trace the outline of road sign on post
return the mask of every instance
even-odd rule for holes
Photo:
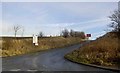
[[[38,36],[36,35],[34,36],[33,34],[33,44],[37,46],[38,44]]]
[[[87,41],[88,39],[89,41],[89,37],[91,37],[91,34],[86,34]]]
[[[35,39],[35,44],[37,47],[38,43],[38,36],[36,34]]]
[[[91,34],[87,34],[87,37],[91,37]]]
[[[34,41],[35,37],[33,33],[33,44],[35,44],[35,39]]]

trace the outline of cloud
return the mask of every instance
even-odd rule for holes
[[[87,33],[93,33],[93,36],[94,36],[93,39],[96,35],[94,35],[94,34],[95,33],[99,32],[97,33],[104,31],[103,29],[106,27],[107,27],[107,26],[110,22],[111,21],[107,18],[101,18],[99,19],[91,20],[84,22],[74,23],[76,22],[70,23],[63,23],[49,24],[43,24],[36,26],[36,30],[38,31],[42,31],[47,35],[51,34],[52,35],[58,35],[61,33],[59,32],[66,28],[69,30],[71,29],[79,31],[83,31]],[[94,32],[92,31],[94,30]],[[99,30],[96,30],[97,29]]]
[[[86,30],[95,28],[99,27],[103,27],[107,26],[110,22],[111,21],[107,18],[100,18],[102,19],[97,19],[84,22],[82,22],[78,24],[81,30]],[[78,28],[78,27],[77,26],[77,28]]]
[[[105,31],[102,31],[98,32],[92,33],[92,35],[91,39],[94,40],[106,34],[106,32]]]
[[[110,11],[114,11],[113,10],[118,8],[118,7],[117,3],[112,2],[110,3],[111,2],[105,3],[99,2],[101,3],[97,2],[79,2],[77,3],[53,3],[53,5],[50,5],[50,7],[56,9],[54,10],[58,11],[58,15],[59,14],[63,14],[62,11],[64,11],[64,14],[66,16],[70,16],[66,19],[71,19],[73,22],[73,19],[77,19],[76,20],[78,19],[78,21],[82,21],[84,18],[84,20],[87,19],[96,19],[94,18],[99,19],[97,18],[101,17],[105,16],[103,17],[110,15]],[[57,14],[56,16],[58,16]],[[60,10],[60,13],[59,12]]]
[[[11,24],[12,26],[12,24],[8,22],[2,21],[0,24],[1,27],[0,28],[2,30],[1,33],[3,34],[7,34],[5,33],[10,34],[11,34],[12,28]]]
[[[76,27],[80,28],[84,30],[91,29],[93,28],[105,26],[110,23],[110,20],[107,18],[102,18],[98,19],[92,20],[76,23],[74,22],[72,23],[63,23],[49,24],[42,24],[37,26],[40,27],[38,26],[46,27],[61,27],[65,28],[70,27]],[[80,27],[78,27],[78,26],[79,26]]]
[[[5,36],[3,35],[11,36],[9,35],[14,35],[14,31],[13,27],[15,26],[13,23],[2,20],[0,20],[0,24],[1,28],[0,26],[1,32],[0,30],[0,35],[1,35]],[[20,24],[21,28],[17,33],[17,35],[21,35],[22,32],[21,32],[23,29],[22,24],[21,26]],[[1,23],[1,21],[2,21],[2,22]]]
[[[37,34],[41,31],[42,31],[46,34],[44,35],[50,35],[50,34],[54,35],[59,34],[61,30],[65,28],[70,29],[81,31],[89,32],[93,33],[97,32],[101,32],[101,30],[95,30],[96,28],[101,29],[99,28],[103,29],[106,25],[110,23],[110,21],[107,17],[110,13],[110,11],[113,11],[116,7],[117,9],[117,3],[91,3],[87,2],[83,3],[82,2],[74,3],[76,2],[68,3],[70,2],[64,3],[53,3],[55,2],[48,3],[38,2],[33,3],[29,2],[25,3],[27,2],[20,3],[14,2],[16,3],[3,3],[3,12],[4,10],[3,17],[4,25],[3,29],[5,33],[3,34],[9,34],[7,35],[13,34],[13,33],[12,29],[10,34],[8,30],[11,29],[12,25],[15,24],[19,24],[25,27],[25,34],[28,35]]]
[[[34,24],[44,24],[61,23],[68,23],[77,22],[75,23],[82,22],[88,20],[98,19],[99,17],[108,16],[110,14],[110,10],[111,11],[115,8],[115,4],[117,9],[117,3],[89,3],[85,2],[86,3],[3,3],[4,17],[5,19],[10,20],[10,19],[15,22],[17,23],[21,23],[24,24],[25,22],[29,24],[31,23]],[[111,5],[113,4],[113,6]],[[6,11],[5,9],[6,7]]]

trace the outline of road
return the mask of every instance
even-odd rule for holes
[[[44,51],[25,55],[11,57],[5,58],[2,59],[2,71],[104,71],[103,69],[97,68],[92,67],[79,64],[71,62],[65,59],[64,60],[64,55],[67,53],[79,48],[82,44],[78,44],[76,45],[70,46],[68,47],[55,49],[49,50]]]

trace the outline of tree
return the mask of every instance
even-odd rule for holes
[[[75,35],[74,30],[71,29],[70,32],[70,36],[73,37],[74,37],[74,33]]]
[[[75,37],[79,37],[83,39],[85,38],[85,33],[83,32],[76,31],[74,35]]]
[[[62,32],[62,36],[66,38],[69,37],[69,31],[66,29],[65,28]]]
[[[83,39],[85,38],[85,33],[84,32],[76,31],[75,31],[71,29],[70,34],[71,37],[79,37]]]
[[[13,27],[15,38],[16,36],[16,35],[19,29],[20,31],[21,27],[20,25],[14,25],[14,27]]]
[[[42,33],[44,32],[39,32],[39,33],[38,37],[42,38],[44,34]]]
[[[85,39],[85,33],[84,32],[80,32],[80,33],[79,37],[83,39]]]
[[[120,10],[117,11],[113,11],[115,12],[110,16],[108,17],[110,18],[112,22],[109,26],[110,27],[114,29],[111,31],[118,32],[120,35]]]

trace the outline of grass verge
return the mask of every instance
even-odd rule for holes
[[[38,42],[39,44],[38,46],[34,46],[32,42],[32,37],[30,38],[31,37],[27,38],[15,38],[17,39],[13,38],[9,38],[11,37],[7,38],[3,37],[2,40],[2,49],[1,47],[2,53],[2,57],[5,57],[18,55],[30,53],[36,52],[49,49],[58,48],[67,46],[75,44],[82,42],[82,39],[77,37],[71,37],[67,38],[59,37],[42,38],[39,38]]]
[[[120,60],[120,49],[119,44],[120,42],[118,36],[117,37],[116,33],[111,32],[109,33],[108,33],[105,35],[92,42],[90,42],[90,43],[83,46],[79,49],[72,51],[74,52],[68,53],[69,54],[65,55],[65,59],[66,58],[75,62],[89,64],[97,65],[105,67],[114,68],[119,69],[120,67],[120,62],[119,64]]]

